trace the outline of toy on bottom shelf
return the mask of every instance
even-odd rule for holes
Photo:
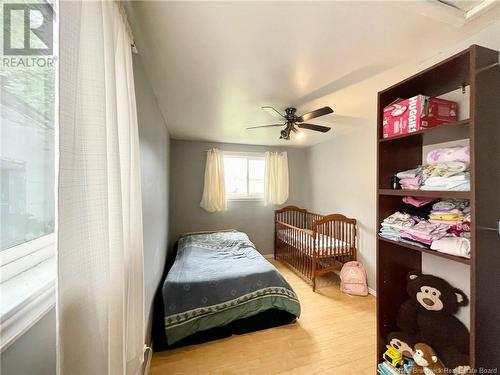
[[[433,349],[429,346],[425,344],[421,343],[416,343],[415,348],[413,356],[415,363],[411,369],[410,375],[411,374],[436,375],[445,374],[447,373],[443,364],[438,358],[436,354]]]
[[[393,332],[388,336],[392,346],[399,341],[401,352],[419,342],[424,342],[432,347],[447,368],[454,371],[467,369],[469,365],[469,333],[464,324],[457,319],[455,315],[460,307],[468,305],[468,299],[464,292],[451,286],[447,281],[432,275],[424,275],[419,272],[409,272],[407,279],[407,291],[410,298],[402,304],[399,310],[396,324],[402,332]]]
[[[380,363],[377,368],[379,374],[386,375],[391,375],[408,374],[414,363],[411,357],[404,357],[398,349],[391,345],[386,345],[387,350],[383,355],[384,362]]]
[[[395,348],[390,345],[386,345],[387,350],[386,351],[383,355],[384,360],[386,360],[392,366],[396,368],[402,368],[404,363],[402,354]]]

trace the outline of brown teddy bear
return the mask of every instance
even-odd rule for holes
[[[443,364],[438,358],[436,354],[433,349],[429,346],[423,343],[416,343],[413,353],[413,358],[416,363],[412,366],[410,374],[438,375],[445,374],[447,373]]]
[[[407,279],[407,291],[410,298],[401,305],[397,317],[397,325],[402,332],[394,332],[389,335],[390,341],[399,340],[405,348],[412,347],[417,342],[423,342],[431,346],[448,369],[456,371],[468,368],[469,364],[469,333],[464,324],[457,319],[455,315],[459,308],[468,304],[468,299],[464,292],[451,286],[447,281],[432,275],[426,275],[415,271],[409,273]]]

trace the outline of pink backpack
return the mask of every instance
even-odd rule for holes
[[[341,283],[341,291],[347,294],[353,295],[364,296],[368,296],[368,291],[366,274],[365,270],[363,266],[360,262],[355,261],[351,261],[344,264],[342,268],[340,273]]]

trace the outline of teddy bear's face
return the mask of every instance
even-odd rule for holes
[[[443,303],[441,299],[441,292],[437,289],[433,287],[424,285],[420,289],[420,291],[416,293],[416,298],[419,303],[426,309],[432,311],[441,311],[444,307]]]
[[[421,349],[416,349],[414,353],[413,358],[416,364],[422,367],[430,367],[430,365],[437,362],[437,358],[434,353],[426,353]]]
[[[458,312],[459,307],[468,305],[468,299],[464,292],[451,286],[447,281],[432,275],[424,275],[418,272],[411,272],[408,276],[407,290],[410,296],[415,299],[421,307],[430,312],[436,312],[450,314],[454,314]]]

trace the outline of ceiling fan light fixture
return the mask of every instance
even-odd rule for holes
[[[304,121],[323,116],[334,112],[330,107],[326,106],[307,113],[300,116],[296,116],[296,108],[292,107],[285,108],[285,115],[283,115],[273,107],[269,106],[261,107],[274,116],[282,117],[286,122],[283,124],[277,124],[247,127],[247,130],[258,128],[279,127],[285,127],[280,131],[280,135],[279,139],[290,140],[290,134],[292,131],[296,133],[298,132],[298,128],[310,130],[325,133],[327,132],[332,128],[324,126],[307,123]],[[297,139],[301,139],[303,134],[297,133]]]
[[[283,139],[288,140],[290,138],[289,131],[288,133],[287,129],[283,129],[282,131],[281,129],[280,135],[280,139]]]

